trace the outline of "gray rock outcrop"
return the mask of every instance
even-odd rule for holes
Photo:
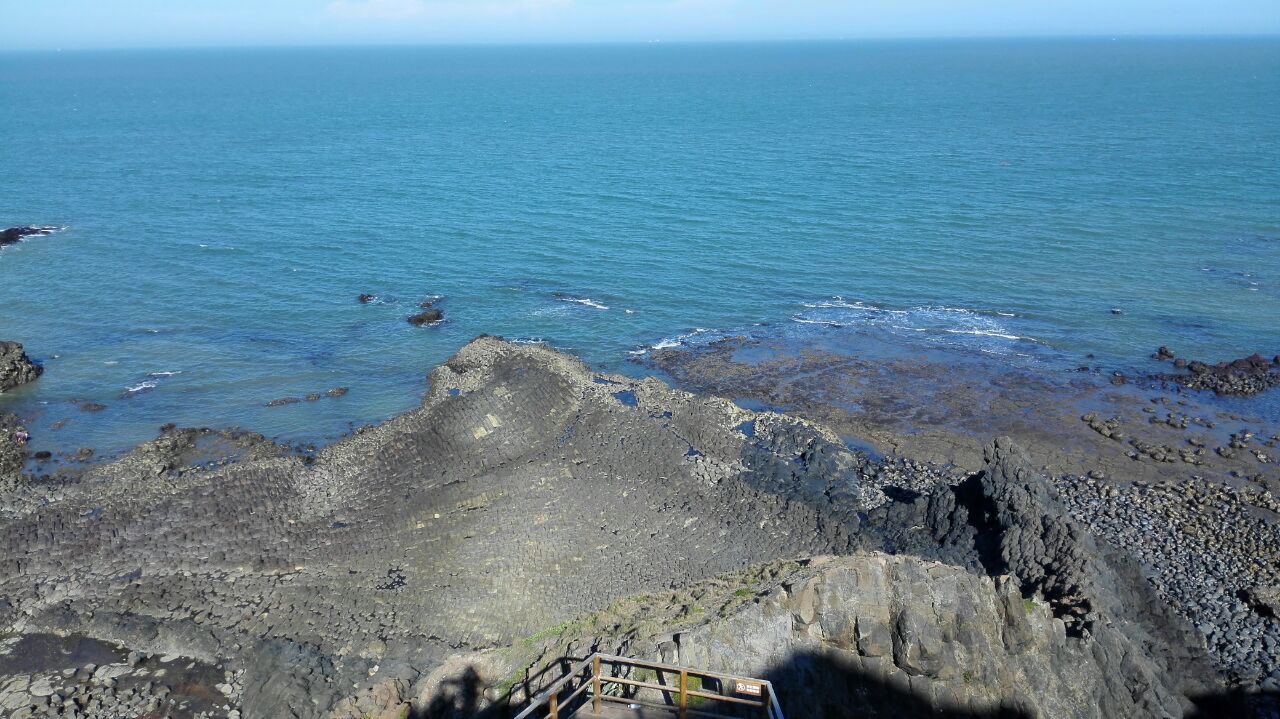
[[[671,389],[660,382],[593,373],[575,359],[544,348],[479,337],[434,372],[422,407],[338,442],[309,459],[293,456],[257,437],[173,429],[117,461],[92,467],[75,481],[35,483],[11,490],[0,516],[0,634],[90,636],[133,651],[228,667],[237,680],[224,695],[247,718],[396,715],[409,708],[433,716],[466,715],[453,672],[477,671],[486,703],[514,697],[522,673],[553,658],[600,649],[775,676],[780,686],[825,687],[813,704],[800,704],[789,716],[834,716],[856,698],[883,712],[898,704],[916,713],[961,707],[1051,716],[1177,716],[1216,677],[1178,621],[1165,615],[1137,570],[1062,514],[1047,483],[1008,441],[992,445],[985,470],[953,486],[943,481],[906,494],[883,484],[888,474],[818,424]],[[806,564],[784,560],[845,554]]]
[[[92,467],[78,483],[40,483],[17,491],[0,510],[0,592],[13,606],[0,632],[85,634],[145,652],[227,663],[243,671],[245,717],[314,716],[344,696],[354,680],[415,674],[458,648],[501,646],[631,595],[653,592],[775,558],[849,551],[854,541],[846,526],[799,497],[777,491],[782,480],[820,487],[821,472],[797,464],[793,451],[820,445],[857,463],[836,438],[801,420],[748,413],[725,400],[690,396],[659,383],[592,374],[578,360],[547,350],[483,337],[431,374],[431,389],[421,408],[326,448],[312,460],[274,454],[191,467],[193,436],[171,432],[116,462]],[[755,419],[754,439],[734,428]]]
[[[42,368],[31,360],[25,353],[22,345],[16,342],[6,341],[0,341],[0,393],[35,380],[42,374]]]

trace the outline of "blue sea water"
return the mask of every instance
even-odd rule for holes
[[[0,408],[32,418],[38,445],[117,449],[154,436],[158,424],[238,425],[290,440],[324,438],[416,405],[428,370],[480,332],[549,342],[606,369],[623,369],[644,348],[742,331],[882,333],[912,346],[953,346],[1053,368],[1090,356],[1110,368],[1141,368],[1156,344],[1205,360],[1280,351],[1280,39],[885,42],[728,45],[186,50],[0,54],[0,225],[65,225],[65,231],[0,250],[0,338],[20,340],[48,370],[40,382],[0,397]],[[437,294],[447,322],[417,329],[404,321],[421,300]],[[349,386],[343,397],[267,409],[267,400]],[[85,400],[108,406],[94,415],[76,409]]]

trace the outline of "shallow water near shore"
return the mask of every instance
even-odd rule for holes
[[[589,47],[253,50],[0,54],[0,95],[18,111],[0,126],[0,145],[21,169],[0,179],[0,225],[49,224],[68,229],[0,250],[0,338],[21,341],[47,371],[34,385],[0,396],[0,408],[31,419],[37,449],[95,448],[110,453],[154,436],[159,424],[241,426],[292,441],[318,441],[415,406],[426,372],[480,332],[547,342],[612,371],[643,371],[628,361],[649,348],[745,332],[772,332],[800,343],[870,333],[906,353],[944,348],[1060,372],[1081,364],[1130,372],[1158,369],[1145,357],[1161,343],[1188,357],[1219,361],[1280,346],[1280,40],[1132,40]],[[404,322],[423,299],[440,294],[446,323],[419,329]],[[266,402],[349,387],[345,396],[270,408]]]

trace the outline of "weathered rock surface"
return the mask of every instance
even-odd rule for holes
[[[183,459],[198,437],[169,434],[114,463],[94,467],[80,482],[31,486],[10,492],[0,513],[0,592],[13,606],[0,631],[80,632],[143,651],[226,662],[245,673],[245,716],[313,716],[345,696],[355,679],[409,676],[459,648],[499,646],[630,595],[661,590],[773,558],[848,551],[854,539],[843,524],[784,488],[795,486],[814,496],[834,487],[858,497],[857,474],[831,474],[796,461],[806,451],[836,466],[858,463],[835,437],[808,423],[776,415],[756,416],[725,401],[676,392],[658,382],[595,376],[575,360],[544,349],[487,339],[476,340],[434,373],[424,407],[321,451],[312,463],[280,454],[191,470]],[[754,418],[754,439],[734,429]]]
[[[406,710],[470,717],[481,704],[509,698],[523,671],[550,657],[601,647],[632,655],[666,656],[712,668],[750,667],[798,687],[823,680],[832,696],[787,712],[792,716],[832,716],[856,697],[886,712],[897,702],[922,716],[931,708],[999,709],[1059,716],[1177,716],[1190,706],[1184,697],[1215,689],[1217,677],[1185,622],[1167,612],[1136,565],[1063,514],[1049,485],[1007,440],[990,447],[985,470],[954,485],[946,475],[869,462],[822,425],[674,390],[660,382],[594,374],[576,360],[543,348],[480,337],[435,371],[422,407],[302,459],[258,438],[173,429],[118,461],[92,468],[76,481],[37,483],[9,490],[0,510],[0,632],[84,634],[142,652],[224,665],[239,678],[234,702],[245,717],[399,716]],[[779,561],[820,555],[850,555],[805,566]]]
[[[1194,714],[1197,706],[1174,687],[1195,688],[1195,677],[1155,673],[1146,647],[1113,628],[1092,636],[1074,636],[1040,597],[1024,598],[1018,582],[1010,577],[990,577],[917,557],[858,551],[852,555],[768,564],[675,591],[626,600],[560,628],[553,638],[535,636],[512,647],[457,655],[392,699],[418,708],[436,706],[434,717],[497,716],[508,697],[518,703],[562,675],[553,659],[584,656],[595,650],[772,681],[786,716],[834,718],[841,717],[1161,717]],[[369,703],[376,687],[363,688],[362,700]],[[655,701],[659,695],[643,691],[634,697]]]
[[[676,658],[680,663],[770,679],[781,693],[784,712],[793,717],[846,717],[852,707],[864,716],[917,717],[948,715],[1075,717],[1179,716],[1186,708],[1175,689],[1177,678],[1154,675],[1142,648],[1120,635],[1084,639],[1070,636],[1063,623],[1041,599],[1024,600],[1017,581],[975,575],[958,568],[908,557],[868,554],[815,562],[805,573],[725,618],[678,635]]]
[[[12,389],[20,385],[34,381],[42,374],[43,369],[35,363],[25,354],[23,346],[16,342],[0,341],[0,392]]]
[[[0,414],[0,503],[5,493],[27,483],[29,479],[23,471],[28,452],[24,444],[19,441],[15,434],[22,427],[19,419],[13,414]]]

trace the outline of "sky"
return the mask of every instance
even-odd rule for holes
[[[1280,0],[0,0],[0,22],[8,49],[61,49],[202,46],[354,44],[605,42],[682,41],[1090,35],[1163,35],[1280,34]]]

